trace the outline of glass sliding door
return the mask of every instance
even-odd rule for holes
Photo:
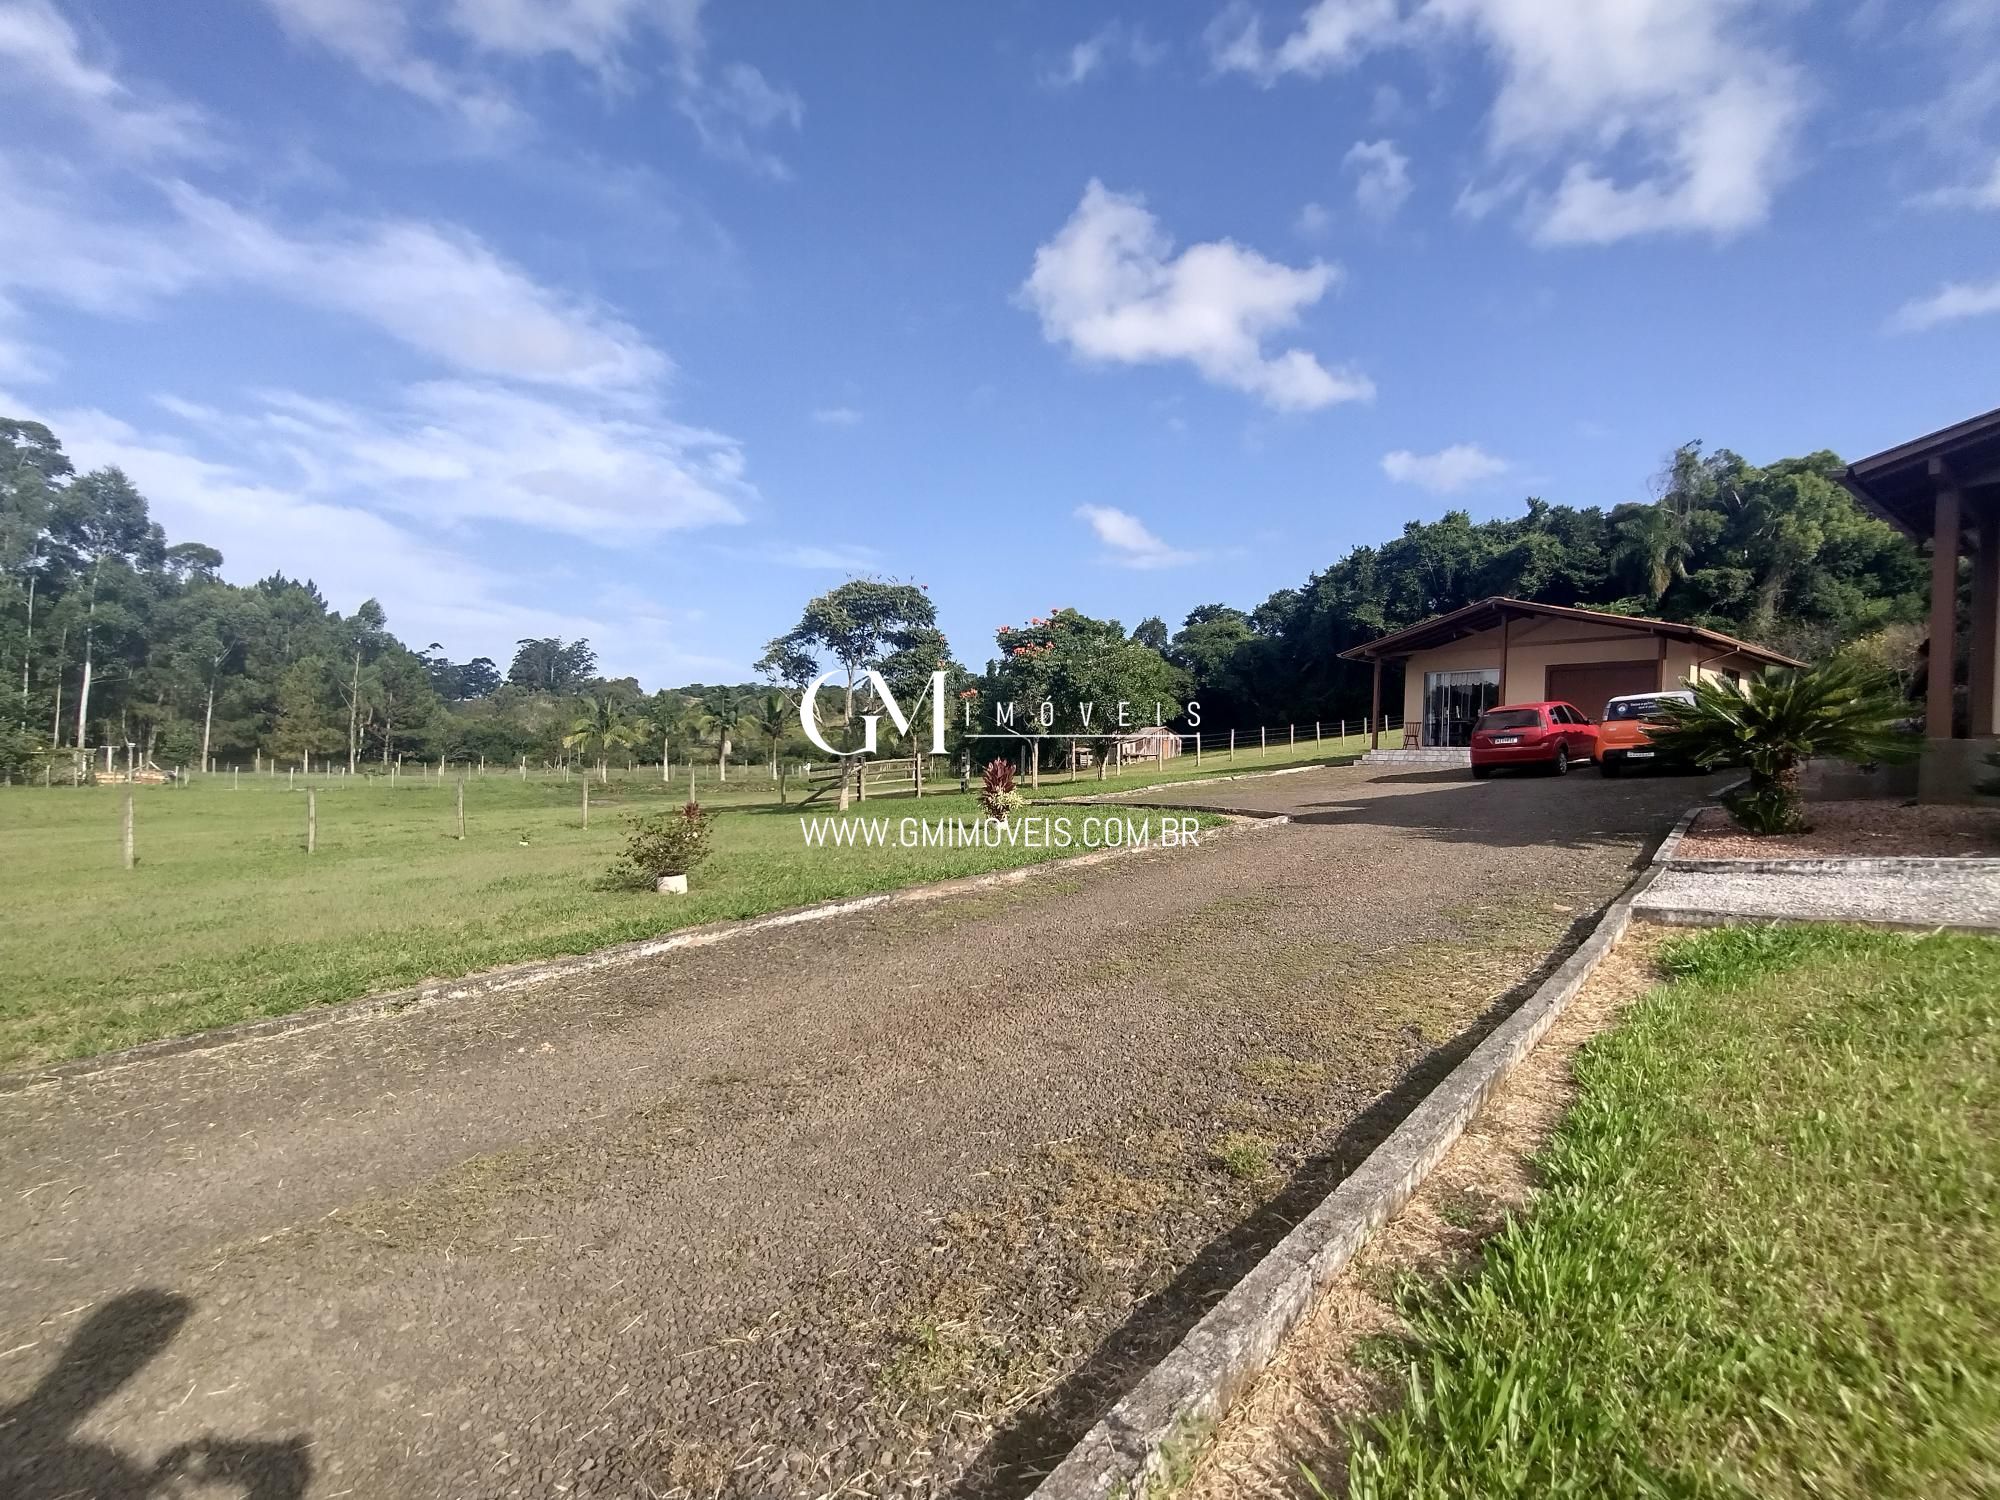
[[[1480,714],[1497,703],[1499,694],[1499,671],[1494,669],[1448,672],[1426,672],[1424,683],[1422,744],[1426,747],[1462,747],[1469,744],[1472,728]]]

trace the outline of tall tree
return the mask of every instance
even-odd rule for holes
[[[761,674],[800,689],[818,673],[821,659],[830,656],[845,676],[842,725],[852,725],[856,684],[870,668],[879,669],[896,654],[913,651],[923,654],[944,646],[942,635],[937,635],[936,609],[924,586],[876,579],[853,579],[809,601],[794,629],[772,640],[757,665]]]

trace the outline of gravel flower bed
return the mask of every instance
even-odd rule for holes
[[[1811,827],[1804,833],[1761,837],[1743,833],[1719,808],[1702,812],[1676,852],[1683,859],[1992,856],[2000,855],[2000,808],[1896,804],[1888,801],[1854,801],[1812,802],[1806,810]]]

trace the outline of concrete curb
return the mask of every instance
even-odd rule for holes
[[[1159,782],[1123,790],[1098,793],[1082,793],[1060,798],[1031,799],[1044,805],[1083,804],[1099,803],[1184,787],[1206,786],[1251,779],[1265,779],[1332,769],[1341,769],[1361,764],[1357,758],[1341,760],[1331,759],[1306,765],[1286,767],[1274,770],[1236,773],[1220,776],[1196,776],[1177,781]]]
[[[1158,845],[1107,849],[981,875],[961,877],[789,909],[759,917],[706,924],[585,954],[511,965],[468,976],[432,982],[313,1007],[279,1016],[239,1023],[56,1064],[29,1073],[0,1074],[0,1095],[91,1076],[171,1055],[212,1050],[307,1029],[358,1022],[393,1013],[483,997],[635,963],[684,948],[705,947],[775,929],[836,919],[875,908],[931,901],[997,887],[1020,884],[1044,874],[1087,867],[1131,855],[1157,851]],[[1207,834],[1247,833],[1273,825],[1270,819],[1239,819]]]
[[[2000,858],[1979,856],[1860,856],[1852,857],[1750,858],[1689,858],[1672,860],[1672,868],[1677,872],[1727,874],[1862,875],[1891,875],[1936,870],[1951,870],[2000,873]]]
[[[1388,1138],[1201,1320],[1174,1350],[1115,1405],[1033,1492],[1031,1500],[1135,1500],[1161,1474],[1177,1450],[1212,1428],[1272,1357],[1284,1338],[1373,1232],[1403,1207],[1501,1083],[1550,1027],[1633,920],[1632,902],[1659,876],[1656,862],[1643,869],[1607,907],[1591,933],[1573,954],[1404,1119]]]
[[[1709,928],[1731,926],[1832,925],[1859,927],[1898,932],[1920,933],[1951,932],[1990,937],[2000,932],[2000,926],[1942,922],[1915,922],[1846,916],[1834,917],[1787,916],[1741,912],[1700,907],[1638,906],[1631,914],[1632,922],[1642,925],[1695,928]]]

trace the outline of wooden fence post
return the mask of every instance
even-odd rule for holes
[[[1229,732],[1229,759],[1233,763],[1236,757],[1236,730],[1232,727]]]
[[[1202,762],[1202,744],[1201,735],[1197,732],[1193,737],[1197,768],[1200,769]]]
[[[308,855],[316,851],[316,792],[309,787],[307,795],[307,849]]]
[[[135,867],[135,841],[133,784],[128,780],[123,801],[122,840],[123,867],[128,870]]]
[[[915,797],[920,800],[923,794],[923,786],[922,755],[913,755],[913,777]]]
[[[589,825],[589,784],[587,776],[582,779],[582,827],[587,829]]]
[[[1266,728],[1260,726],[1260,755],[1268,751],[1268,737]]]
[[[465,836],[465,820],[464,805],[465,779],[462,774],[457,783],[456,794],[457,836],[459,840],[463,840]]]

